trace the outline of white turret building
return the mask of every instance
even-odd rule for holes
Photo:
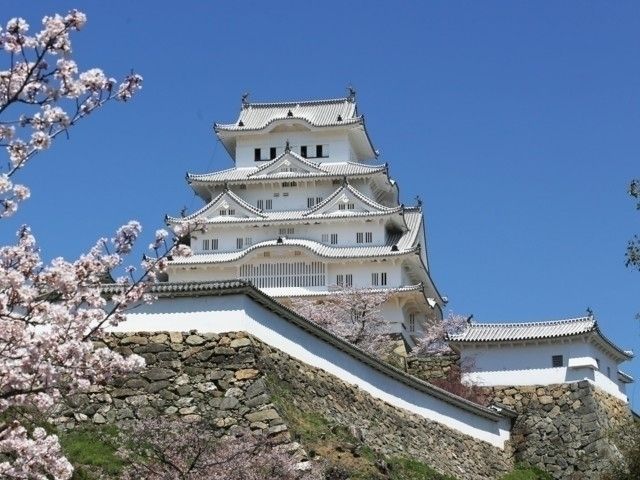
[[[377,156],[352,93],[349,97],[329,100],[271,103],[248,103],[244,97],[238,121],[231,124],[214,124],[215,133],[235,163],[233,168],[205,174],[187,174],[187,181],[206,205],[186,218],[167,217],[169,224],[195,219],[205,223],[204,231],[194,233],[191,238],[192,256],[171,261],[168,271],[170,282],[191,282],[236,279],[248,280],[269,295],[278,298],[325,295],[335,285],[356,288],[393,289],[394,293],[384,307],[385,317],[393,323],[393,333],[401,334],[411,345],[413,336],[423,328],[427,319],[441,319],[444,302],[429,274],[424,221],[420,205],[407,207],[400,203],[398,185],[390,178],[388,166],[375,164]]]

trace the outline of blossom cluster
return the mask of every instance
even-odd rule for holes
[[[335,335],[347,341],[372,354],[379,356],[386,350],[389,345],[390,322],[386,320],[382,312],[382,306],[394,292],[390,290],[382,291],[378,290],[347,287],[334,287],[329,294],[320,300],[312,298],[295,298],[291,300],[291,307],[295,312],[328,330]]]
[[[0,173],[0,217],[10,216],[16,212],[19,203],[30,196],[29,189],[23,185],[15,184],[12,178],[34,155],[49,148],[56,137],[64,133],[68,135],[69,128],[110,100],[128,101],[142,86],[142,77],[134,73],[129,74],[119,83],[96,67],[82,72],[71,56],[72,50],[70,34],[81,29],[86,23],[86,15],[74,9],[64,16],[56,15],[43,17],[41,30],[31,35],[29,25],[23,18],[14,18],[8,21],[4,30],[0,26],[0,50],[6,54],[7,67],[4,71],[0,65],[0,146],[6,149],[9,160],[6,171]]]
[[[57,257],[47,265],[43,264],[34,236],[26,226],[19,230],[17,245],[0,247],[0,416],[15,408],[45,412],[62,396],[85,390],[93,383],[105,381],[114,376],[141,368],[144,364],[143,359],[136,355],[124,357],[107,348],[94,348],[93,340],[100,337],[105,327],[117,324],[125,319],[128,309],[150,299],[147,292],[155,277],[165,269],[167,257],[189,254],[189,249],[180,243],[182,237],[175,235],[167,241],[168,233],[155,234],[164,238],[165,246],[144,260],[142,277],[129,276],[117,281],[116,293],[110,298],[103,296],[102,285],[113,269],[120,267],[141,233],[140,223],[133,221],[120,228],[112,239],[100,239],[90,251],[73,263]],[[70,478],[70,471],[61,454],[55,435],[47,435],[36,429],[31,435],[16,421],[0,425],[0,458],[6,456],[14,460],[0,462],[0,478],[33,478],[22,473],[29,468],[32,475],[45,473],[57,479]],[[178,231],[181,235],[190,233],[184,226]]]
[[[418,338],[415,347],[411,350],[411,355],[418,356],[441,355],[451,353],[451,349],[448,344],[448,336],[460,333],[466,329],[468,325],[466,317],[450,312],[448,316],[441,320],[430,322]]]
[[[121,435],[118,453],[126,465],[123,480],[137,480],[143,478],[149,480],[179,479],[184,480],[199,480],[203,478],[214,480],[260,480],[269,479],[292,480],[315,480],[320,478],[319,472],[309,469],[304,471],[299,468],[293,456],[284,450],[284,446],[276,443],[273,438],[238,429],[232,434],[216,440],[214,428],[204,422],[188,424],[181,420],[170,419],[161,417],[132,423]]]

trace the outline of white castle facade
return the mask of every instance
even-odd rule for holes
[[[389,166],[376,164],[377,155],[356,106],[355,94],[345,98],[326,100],[277,103],[249,103],[244,98],[238,120],[231,124],[214,124],[215,133],[235,163],[234,168],[203,174],[187,174],[188,182],[206,205],[187,217],[167,217],[169,224],[196,219],[204,224],[204,230],[191,236],[192,257],[173,260],[168,268],[169,282],[191,282],[236,279],[247,280],[270,296],[282,299],[304,296],[323,296],[335,287],[362,288],[393,291],[383,308],[384,315],[392,324],[392,333],[401,334],[410,345],[428,321],[441,319],[444,302],[429,274],[424,221],[420,205],[407,207],[400,203],[398,185],[389,177]]]

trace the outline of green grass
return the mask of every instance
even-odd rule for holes
[[[73,480],[90,480],[99,478],[100,474],[110,477],[116,476],[122,471],[123,463],[120,458],[116,456],[115,438],[118,430],[112,426],[98,427],[91,426],[59,433],[59,438],[64,453],[75,468]]]
[[[452,477],[440,474],[428,466],[416,460],[396,457],[389,460],[390,480],[456,480]]]
[[[553,480],[553,477],[549,474],[537,468],[524,465],[518,465],[515,470],[504,476],[499,480]]]

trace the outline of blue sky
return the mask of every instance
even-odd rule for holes
[[[410,204],[418,194],[425,203],[432,274],[454,311],[473,314],[478,321],[529,321],[578,316],[591,306],[604,330],[617,344],[640,352],[640,327],[633,315],[640,310],[640,274],[624,268],[625,242],[640,229],[640,216],[626,192],[629,179],[640,175],[640,3],[631,1],[601,2],[372,2],[261,2],[131,1],[90,2],[3,0],[2,23],[12,16],[23,16],[35,27],[43,15],[79,7],[90,17],[85,29],[74,37],[74,52],[82,69],[99,66],[118,78],[133,68],[145,76],[144,91],[129,105],[110,105],[71,132],[71,141],[62,140],[28,167],[20,178],[32,188],[33,195],[13,220],[3,223],[0,241],[8,243],[19,223],[31,224],[47,258],[60,255],[71,259],[130,218],[140,219],[149,234],[162,225],[164,213],[177,214],[184,205],[192,211],[201,205],[183,179],[186,171],[198,173],[230,167],[232,163],[212,133],[212,123],[236,120],[242,92],[249,91],[254,101],[340,97],[349,83],[356,86],[360,111],[366,115],[368,131],[401,188],[402,200]],[[625,369],[640,380],[640,362],[635,361]],[[629,392],[638,409],[640,386]]]

